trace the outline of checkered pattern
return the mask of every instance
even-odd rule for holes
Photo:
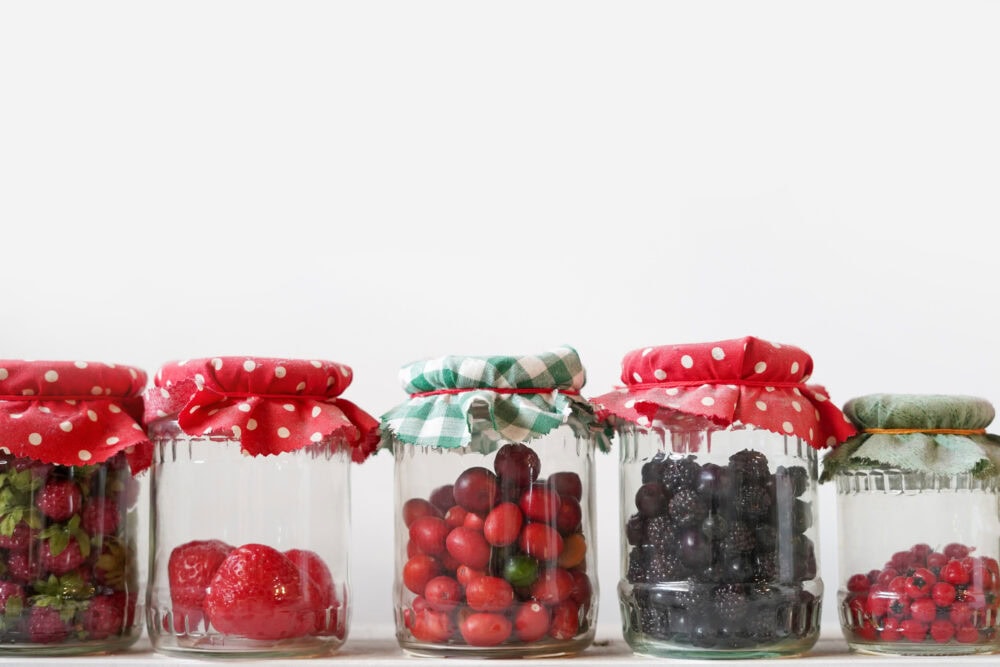
[[[478,451],[489,452],[503,441],[521,442],[541,436],[564,424],[571,424],[578,437],[595,438],[599,447],[607,451],[609,443],[606,428],[597,424],[592,406],[578,395],[562,393],[561,389],[579,393],[586,380],[585,371],[575,349],[564,346],[542,354],[516,357],[506,356],[477,357],[451,356],[417,362],[403,368],[399,376],[408,395],[444,389],[464,389],[460,393],[413,397],[382,415],[383,445],[389,444],[393,437],[403,442],[417,445],[453,448],[469,446]],[[493,389],[552,389],[541,393],[505,394]]]

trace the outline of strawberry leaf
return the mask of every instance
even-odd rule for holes
[[[49,546],[50,552],[53,556],[57,556],[63,552],[68,547],[70,536],[68,532],[61,530],[52,535],[49,539]]]

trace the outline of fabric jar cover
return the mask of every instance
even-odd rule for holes
[[[449,356],[416,362],[403,367],[400,373],[401,383],[411,398],[382,415],[382,446],[390,446],[393,436],[403,443],[442,448],[458,448],[472,445],[473,449],[487,453],[497,447],[501,441],[520,442],[539,437],[564,424],[569,424],[578,436],[595,439],[596,445],[605,452],[609,447],[610,430],[598,422],[592,405],[578,394],[586,381],[586,374],[576,350],[566,345],[535,355],[513,356]],[[489,415],[487,428],[474,430],[476,414]]]
[[[656,420],[664,422],[664,427],[682,429],[711,425],[726,427],[742,424],[800,438],[816,449],[835,446],[857,432],[821,385],[806,384],[813,370],[812,358],[798,347],[769,342],[752,336],[715,342],[656,346],[634,350],[624,356],[621,378],[625,386],[591,399],[599,408],[599,417],[649,426]]]
[[[169,362],[160,368],[151,387],[146,392],[146,422],[175,417],[181,430],[190,436],[218,436],[238,439],[244,452],[251,455],[268,455],[294,451],[337,434],[346,439],[356,463],[365,460],[378,445],[377,419],[340,396],[354,378],[350,366],[330,361],[231,356]]]
[[[844,405],[844,412],[860,432],[824,458],[821,480],[826,482],[843,470],[883,467],[908,471],[949,475],[967,473],[984,478],[1000,474],[1000,437],[984,432],[995,416],[993,405],[985,399],[970,396],[927,394],[872,394],[853,398]]]
[[[14,456],[31,458],[42,463],[75,466],[99,464],[124,451],[132,473],[137,474],[150,466],[152,449],[141,422],[143,412],[142,391],[147,381],[147,374],[138,368],[99,362],[0,360],[0,446]]]

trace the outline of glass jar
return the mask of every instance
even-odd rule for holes
[[[995,412],[988,401],[966,396],[875,394],[849,400],[843,410],[862,432],[824,459],[824,478],[836,484],[839,519],[839,612],[842,631],[852,651],[897,655],[954,655],[996,652],[1000,647],[997,625],[1000,602],[1000,493],[997,464],[1000,460],[996,437],[984,433]]]
[[[147,376],[137,368],[93,362],[65,362],[0,360],[0,613],[0,655],[72,655],[108,653],[126,649],[139,638],[144,588],[137,553],[139,475],[149,464],[150,445],[141,427],[141,392]]]
[[[598,594],[594,521],[594,448],[608,445],[602,431],[596,429],[590,406],[577,395],[585,377],[576,353],[570,347],[531,357],[450,357],[411,365],[402,373],[411,399],[383,416],[384,443],[393,448],[395,459],[395,555],[394,602],[397,642],[409,654],[418,656],[503,658],[564,656],[582,651],[592,643],[596,627]]]
[[[376,421],[340,396],[352,378],[350,368],[331,362],[239,357],[223,357],[165,365],[147,395],[148,430],[153,444],[148,632],[154,651],[178,656],[236,658],[328,656],[345,642],[349,623],[350,463],[365,458],[374,444]]]
[[[807,652],[819,637],[823,587],[818,562],[817,447],[838,441],[852,432],[821,386],[804,384],[812,369],[811,359],[799,348],[749,338],[707,343],[646,348],[628,354],[623,364],[623,388],[592,399],[616,426],[620,444],[621,574],[618,590],[625,639],[636,653],[659,657],[729,658],[763,658],[798,655]]]

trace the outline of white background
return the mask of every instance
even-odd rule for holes
[[[755,335],[804,348],[815,358],[815,377],[840,405],[853,395],[882,391],[974,394],[1000,402],[995,233],[1000,206],[1000,6],[991,2],[388,2],[118,2],[0,3],[0,358],[83,359],[135,364],[152,372],[165,360],[228,354],[323,358],[349,363],[357,375],[346,395],[377,416],[403,398],[396,371],[411,360],[445,354],[520,354],[567,343],[577,347],[590,375],[585,394],[603,393],[617,383],[620,358],[634,347]],[[355,623],[391,623],[391,457],[383,454],[354,469],[352,571]],[[617,624],[618,524],[617,457],[598,460],[601,623]],[[835,624],[836,508],[829,488],[821,496],[822,572],[828,588],[825,622]]]

